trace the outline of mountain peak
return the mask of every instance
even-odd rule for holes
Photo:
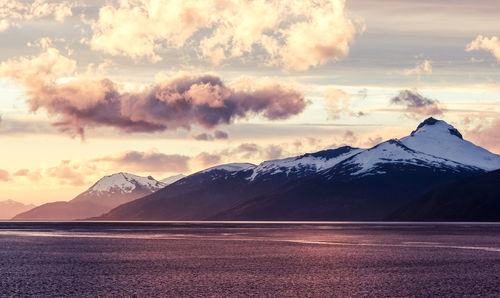
[[[432,133],[433,134],[440,133],[444,133],[452,135],[458,137],[459,139],[463,139],[462,134],[455,128],[453,126],[442,120],[440,120],[430,117],[425,120],[419,124],[416,130],[412,131],[411,136],[414,136],[421,133],[426,134]]]
[[[95,183],[89,190],[99,192],[108,192],[114,189],[118,190],[125,193],[129,193],[138,187],[148,189],[152,191],[155,191],[165,186],[164,184],[156,180],[152,176],[145,177],[139,176],[132,174],[123,172],[119,172],[111,175],[105,176]]]

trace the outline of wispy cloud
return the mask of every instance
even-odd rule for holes
[[[328,107],[330,117],[333,119],[339,119],[343,115],[348,115],[354,117],[358,117],[366,115],[363,111],[355,111],[353,106],[353,102],[356,97],[366,98],[367,94],[365,89],[363,89],[355,95],[348,93],[341,89],[335,88],[329,88],[323,91],[322,96],[326,101],[327,109]]]
[[[432,68],[432,62],[429,60],[425,60],[421,62],[416,64],[414,68],[409,69],[405,69],[404,72],[405,75],[416,75],[419,77],[423,74],[432,74],[433,69]]]
[[[481,120],[481,124],[474,127],[470,129],[465,130],[464,132],[471,140],[479,145],[489,149],[498,154],[500,154],[500,119],[497,118],[492,121],[487,121]]]

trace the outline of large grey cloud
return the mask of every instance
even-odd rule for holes
[[[53,124],[62,131],[83,135],[86,128],[99,127],[112,127],[124,132],[156,132],[181,128],[190,129],[194,124],[210,130],[222,124],[231,124],[237,119],[246,118],[252,115],[259,115],[270,120],[285,119],[302,112],[307,104],[302,91],[276,83],[249,86],[237,85],[227,85],[216,75],[182,75],[170,78],[140,91],[125,91],[116,83],[108,79],[96,79],[86,76],[60,83],[59,78],[73,74],[77,63],[60,54],[56,49],[50,48],[37,57],[13,59],[0,64],[0,77],[8,78],[24,87],[32,111],[43,109],[58,120]]]

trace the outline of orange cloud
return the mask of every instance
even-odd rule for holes
[[[182,0],[123,0],[118,7],[107,5],[100,9],[99,18],[91,24],[93,33],[89,43],[93,49],[109,54],[126,56],[135,60],[146,58],[153,62],[161,60],[161,52],[163,48],[180,49],[189,44],[190,49],[194,46],[200,55],[216,64],[230,58],[240,58],[245,59],[247,55],[259,55],[266,54],[266,64],[281,64],[285,69],[303,70],[345,57],[349,51],[349,43],[353,41],[357,29],[347,15],[344,0],[294,1],[277,0],[233,1],[222,0],[206,1]]]
[[[34,181],[38,181],[43,178],[42,177],[40,170],[34,170],[24,169],[20,169],[13,174],[13,176],[20,177],[27,177],[29,180]]]
[[[55,178],[59,179],[63,184],[69,184],[75,186],[80,186],[84,185],[89,182],[86,179],[87,176],[85,175],[84,170],[80,165],[73,164],[68,160],[64,160],[57,166],[46,169],[46,174],[48,177]]]
[[[352,107],[353,95],[344,91],[340,89],[334,88],[329,88],[322,92],[323,97],[326,101],[327,106],[331,118],[336,119],[340,118],[344,114],[348,114],[355,117],[363,116],[366,114],[361,111],[355,112]],[[363,98],[366,97],[365,91],[362,90],[359,95]]]
[[[5,171],[7,170],[0,169],[0,181],[8,181],[10,180],[10,176],[9,172]]]

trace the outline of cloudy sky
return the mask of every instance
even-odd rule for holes
[[[0,0],[0,201],[9,199],[38,204],[49,201],[71,199],[102,176],[122,171],[163,178],[180,173],[188,174],[216,164],[242,161],[255,163],[343,145],[369,147],[381,141],[405,136],[429,115],[446,120],[460,130],[467,139],[500,155],[500,2],[495,0],[465,1],[397,0],[326,0],[304,1],[267,0],[218,0],[210,1],[170,0],[48,1]]]

